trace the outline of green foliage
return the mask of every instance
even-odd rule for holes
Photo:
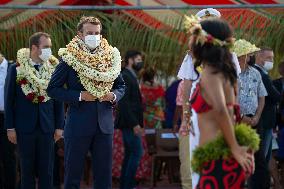
[[[192,167],[193,171],[198,172],[200,172],[204,163],[214,160],[217,160],[221,158],[226,158],[230,156],[231,154],[230,149],[227,144],[223,136],[220,132],[217,137],[212,141],[202,146],[197,148],[193,153],[193,158],[191,162]],[[247,146],[250,150],[256,151],[259,149],[259,145],[260,141],[259,137],[255,130],[245,124],[241,123],[243,124],[239,124],[234,127],[236,139],[237,139],[239,145],[243,146]]]
[[[136,49],[142,51],[145,55],[145,64],[153,66],[163,74],[162,77],[166,78],[172,75],[176,75],[178,69],[187,49],[187,35],[181,27],[182,20],[175,18],[166,18],[165,23],[174,26],[175,30],[170,27],[162,30],[157,30],[146,27],[130,17],[118,12],[111,14],[106,14],[101,12],[91,11],[53,11],[45,12],[44,16],[34,17],[27,22],[28,24],[19,24],[27,15],[17,16],[13,15],[11,19],[2,19],[0,22],[0,50],[9,60],[15,60],[17,50],[28,46],[28,39],[31,34],[37,31],[43,31],[51,34],[52,38],[54,55],[57,56],[58,49],[65,46],[76,34],[76,26],[79,20],[82,15],[94,15],[100,18],[103,24],[103,35],[107,38],[111,45],[118,47],[123,56],[126,51],[130,49]],[[241,37],[255,43],[259,46],[267,46],[272,47],[275,51],[277,63],[283,58],[284,42],[284,24],[283,17],[279,15],[274,16],[269,22],[263,23],[252,15],[252,17],[245,20],[241,17],[237,20],[233,16],[226,19],[234,21],[235,31],[237,38]],[[13,24],[15,27],[4,29]],[[276,69],[272,72],[276,76]]]

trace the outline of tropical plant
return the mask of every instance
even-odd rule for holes
[[[76,34],[76,26],[79,20],[82,15],[95,15],[100,18],[103,24],[103,34],[113,46],[115,46],[121,51],[122,55],[129,49],[136,49],[142,51],[145,55],[145,60],[146,64],[156,67],[160,72],[162,77],[167,78],[172,75],[176,75],[177,70],[187,49],[187,34],[182,27],[182,20],[177,21],[167,17],[165,22],[175,26],[173,30],[172,27],[158,30],[150,28],[128,16],[119,12],[114,12],[110,14],[94,11],[65,11],[59,10],[57,11],[47,11],[36,17],[29,18],[27,14],[22,17],[20,15],[16,15],[9,19],[4,19],[0,21],[0,51],[11,60],[15,60],[16,50],[28,46],[28,39],[31,34],[37,31],[43,31],[49,33],[52,37],[54,55],[57,56],[58,49],[65,46]],[[252,16],[245,19],[241,17],[236,19],[233,16],[225,18],[234,24],[236,38],[244,38],[255,43],[259,46],[270,46],[275,50],[276,58],[276,62],[283,58],[284,42],[284,23],[282,15],[276,15],[267,22],[262,24],[261,20]],[[275,76],[276,71],[272,72]],[[23,22],[26,18],[27,16],[27,21]]]

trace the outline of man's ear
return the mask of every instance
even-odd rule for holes
[[[77,35],[83,40],[83,33],[81,31],[77,31]]]
[[[32,51],[37,51],[38,49],[39,48],[35,45],[32,45],[31,50]]]

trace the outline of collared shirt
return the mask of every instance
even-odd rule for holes
[[[8,61],[4,58],[1,64],[0,65],[0,111],[4,111],[4,88],[6,76],[7,75]]]
[[[258,101],[259,97],[262,97],[267,96],[267,92],[263,83],[262,80],[260,73],[254,68],[250,66],[248,66],[244,71],[240,73],[238,82],[239,92],[239,97],[238,95],[241,112],[241,113],[246,115],[249,114],[255,115],[256,112],[258,107]]]
[[[42,65],[42,64],[34,62],[31,58],[30,60],[30,64],[31,62],[32,66],[34,66],[38,65],[40,68]]]
[[[264,73],[268,74],[268,72],[261,66],[257,64],[255,64],[255,66],[261,69]]]

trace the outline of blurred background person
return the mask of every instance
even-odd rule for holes
[[[143,135],[143,114],[142,97],[139,85],[138,74],[143,67],[142,53],[138,51],[131,50],[126,52],[125,59],[125,67],[122,71],[122,76],[125,82],[126,88],[124,96],[118,104],[116,118],[115,122],[116,128],[121,129],[123,138],[124,152],[124,158],[121,171],[120,182],[120,189],[133,189],[137,184],[135,178],[136,174],[143,152],[142,140],[141,136]]]
[[[3,55],[0,52],[0,189],[15,189],[16,185],[16,164],[15,149],[15,145],[9,142],[7,135],[7,132],[4,126],[4,87],[8,69],[10,65]]]
[[[165,110],[165,128],[173,128],[173,127],[175,124],[174,120],[175,120],[174,116],[176,115],[175,110],[176,112],[176,104],[177,92],[179,84],[182,80],[181,81],[180,79],[175,81],[166,89],[165,94],[165,101],[166,105]]]
[[[284,188],[284,62],[283,60],[279,63],[278,68],[278,70],[281,77],[273,81],[274,85],[281,94],[281,100],[277,107],[277,111],[276,116],[277,114],[276,120],[276,124],[274,130],[275,136],[277,140],[277,144],[278,149],[276,149],[272,155],[272,157],[270,163],[270,168],[272,176],[273,176],[275,188]]]
[[[241,73],[239,74],[238,85],[238,99],[240,106],[241,115],[242,122],[246,123],[256,130],[259,135],[262,136],[263,127],[260,121],[261,116],[265,102],[265,96],[267,96],[267,92],[262,81],[261,75],[256,69],[252,67],[255,63],[255,58],[254,53],[260,50],[259,48],[247,41],[243,39],[239,39],[234,43],[234,47],[233,51],[237,54],[241,69]],[[250,177],[249,182],[249,188],[254,189],[258,189],[265,188],[269,187],[269,176],[268,168],[265,162],[264,150],[261,146],[260,149],[254,154],[255,160],[255,170],[254,174]]]
[[[273,84],[271,79],[268,73],[273,67],[273,63],[274,55],[273,50],[270,48],[263,48],[257,53],[256,58],[256,63],[254,66],[260,73],[262,77],[262,80],[266,89],[268,94],[265,99],[265,104],[261,118],[264,130],[263,131],[263,139],[262,141],[264,149],[265,156],[267,164],[268,164],[271,158],[272,146],[272,130],[275,125],[276,121],[276,107],[277,103],[279,103],[281,99],[281,96],[280,91],[277,90]]]
[[[174,119],[174,129],[175,133],[180,131],[179,136],[179,154],[180,164],[180,171],[182,188],[185,189],[191,189],[192,187],[191,173],[190,164],[189,144],[189,138],[188,133],[183,133],[182,134],[183,130],[179,130],[180,125],[180,121],[182,118],[182,114],[184,87],[184,80],[182,80],[179,84],[177,93],[176,102],[176,109]]]
[[[164,111],[165,107],[165,91],[163,87],[157,83],[155,81],[156,72],[154,68],[147,68],[143,71],[142,75],[141,92],[143,101],[144,109],[144,124],[145,128],[151,128],[160,129],[163,127],[165,119]]]

